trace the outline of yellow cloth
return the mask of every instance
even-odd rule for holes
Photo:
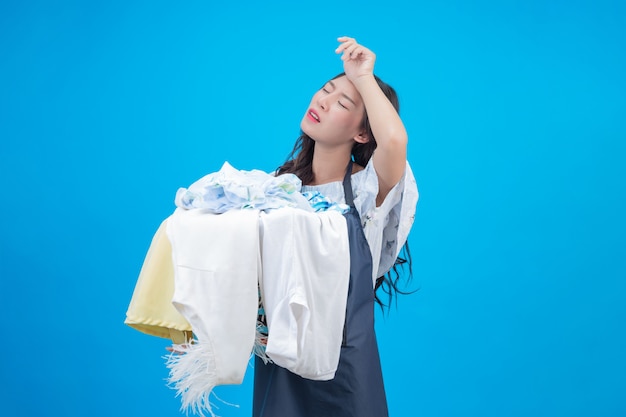
[[[167,219],[162,222],[154,236],[146,256],[135,287],[126,315],[125,324],[148,335],[171,339],[176,344],[184,343],[190,339],[192,330],[191,326],[172,304],[172,297],[174,293],[174,270],[172,260],[172,248],[166,233]]]

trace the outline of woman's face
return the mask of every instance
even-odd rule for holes
[[[344,75],[340,77],[329,81],[312,97],[310,105],[301,122],[301,128],[303,132],[320,144],[339,145],[347,143],[351,144],[356,136],[363,131],[361,126],[364,115],[364,105],[360,95],[354,86]]]

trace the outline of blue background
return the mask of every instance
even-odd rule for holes
[[[165,385],[164,349],[168,341],[147,336],[122,324],[149,241],[160,222],[172,212],[175,190],[220,167],[226,159],[238,169],[274,169],[289,153],[311,95],[323,82],[343,69],[335,50],[337,36],[352,35],[378,54],[376,72],[398,90],[410,139],[409,157],[422,193],[411,238],[417,294],[403,297],[387,316],[379,315],[377,323],[391,416],[626,416],[626,223],[624,219],[626,166],[626,9],[621,1],[424,1],[340,2],[323,0],[312,2],[111,1],[107,2],[3,2],[0,8],[0,301],[3,349],[1,371],[0,414],[8,416],[179,416],[179,399]],[[251,370],[242,385],[218,388],[219,396],[241,408],[222,406],[217,412],[224,417],[251,415]]]

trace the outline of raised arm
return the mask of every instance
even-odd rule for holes
[[[351,38],[347,37],[339,37],[340,44],[336,51],[344,62],[344,70],[347,77],[353,84],[359,92],[364,103],[374,137],[377,143],[377,147],[373,157],[373,162],[378,176],[379,190],[377,198],[377,205],[381,205],[388,193],[400,180],[404,174],[406,163],[406,153],[408,138],[406,130],[397,112],[378,85],[375,79],[373,70],[376,57],[374,53]]]

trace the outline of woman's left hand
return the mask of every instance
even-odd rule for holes
[[[370,50],[356,42],[355,38],[345,37],[339,37],[337,40],[341,43],[335,52],[339,54],[343,53],[341,58],[344,63],[344,71],[348,79],[353,82],[363,76],[368,76],[373,74],[374,65],[376,58],[375,54]]]

